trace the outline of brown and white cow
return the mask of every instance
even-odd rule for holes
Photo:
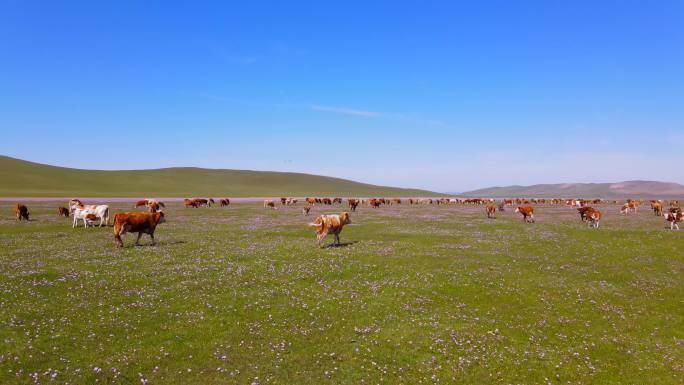
[[[139,245],[139,241],[143,233],[149,234],[152,240],[152,245],[155,245],[154,234],[157,225],[165,222],[165,217],[163,211],[158,211],[153,213],[141,212],[120,213],[114,214],[114,233],[115,241],[118,247],[123,247],[123,241],[121,236],[128,232],[133,233],[137,232],[138,234],[135,245]]]
[[[345,224],[351,224],[349,213],[343,212],[338,215],[320,215],[308,226],[314,227],[317,234],[317,242],[320,247],[324,239],[329,234],[333,234],[335,239],[334,244],[339,246],[340,242],[339,235]]]
[[[69,208],[72,215],[76,210],[80,210],[79,219],[83,219],[87,214],[94,214],[100,219],[99,228],[103,225],[108,225],[109,217],[109,205],[84,205],[80,200],[76,199],[69,200]]]
[[[348,205],[351,211],[354,212],[359,204],[359,200],[354,198],[349,198],[348,201]]]
[[[683,221],[684,219],[684,215],[681,209],[679,208],[672,208],[667,212],[662,215],[666,218],[665,219],[670,223],[670,228],[673,230],[677,229],[679,231],[679,227],[678,223]]]
[[[523,221],[531,223],[535,222],[534,217],[534,208],[529,206],[520,206],[516,208],[515,212],[520,213],[523,217]]]
[[[488,218],[492,218],[494,217],[494,213],[497,211],[497,207],[494,205],[486,205],[485,209],[487,217]]]
[[[637,207],[638,205],[634,202],[631,201],[626,203],[621,207],[620,212],[621,214],[636,213]]]
[[[586,207],[587,210],[584,211],[584,216],[586,219],[588,223],[588,227],[591,227],[598,228],[601,217],[602,216],[600,211],[594,208],[590,207]]]
[[[17,221],[22,221],[20,220],[24,219],[29,222],[29,213],[28,209],[25,205],[20,203],[16,203],[15,208],[15,216]]]

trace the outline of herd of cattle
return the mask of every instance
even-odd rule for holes
[[[483,205],[488,218],[494,218],[496,211],[505,211],[507,206],[518,205],[515,212],[520,214],[525,222],[534,223],[534,208],[529,204],[542,204],[563,205],[575,207],[579,214],[581,220],[587,222],[588,227],[598,228],[602,215],[601,211],[591,206],[606,203],[621,204],[619,212],[625,215],[635,213],[645,201],[629,199],[624,203],[599,199],[584,200],[580,199],[503,199],[498,202],[494,199],[472,198],[411,198],[407,199],[393,198],[369,198],[365,199],[347,198],[347,205],[353,213],[360,204],[376,209],[384,205],[397,205],[405,203],[412,205]],[[138,234],[135,245],[139,245],[142,234],[150,235],[153,245],[156,226],[166,221],[163,213],[164,203],[155,199],[144,199],[136,202],[135,207],[147,207],[147,212],[128,212],[116,213],[113,218],[114,236],[117,246],[123,246],[122,235],[128,232]],[[76,198],[68,201],[68,207],[58,207],[59,216],[73,217],[72,227],[77,227],[82,220],[84,227],[108,225],[110,217],[109,205],[86,205]],[[314,227],[317,234],[317,240],[320,246],[327,234],[334,234],[335,244],[339,244],[339,235],[344,225],[352,223],[348,212],[344,212],[338,215],[319,215],[309,226]],[[650,207],[655,216],[663,216],[669,223],[672,230],[679,229],[678,223],[683,221],[684,217],[678,201],[650,200]],[[312,206],[343,204],[343,198],[323,198],[307,197],[302,211],[305,216],[309,214]],[[194,208],[209,207],[217,202],[212,198],[184,198],[184,206]],[[26,205],[17,202],[15,206],[16,221],[29,220],[29,211]],[[279,202],[282,206],[297,205],[299,199],[282,197]],[[277,209],[277,200],[264,200],[264,208]],[[230,198],[217,199],[221,207],[230,205]]]

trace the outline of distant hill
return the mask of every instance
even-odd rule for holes
[[[5,156],[0,156],[0,196],[9,197],[185,197],[195,196],[230,197],[327,196],[436,196],[441,194],[422,190],[379,186],[330,177],[298,173],[273,172],[182,167],[145,170],[124,170],[118,171],[73,169],[30,162]]]
[[[652,181],[627,181],[616,183],[579,183],[557,184],[542,184],[526,186],[493,187],[466,192],[459,195],[466,196],[499,197],[576,197],[589,198],[593,197],[602,198],[644,197],[679,198],[684,197],[684,186],[676,183]]]

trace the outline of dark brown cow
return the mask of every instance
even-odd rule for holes
[[[59,216],[69,217],[69,210],[67,208],[63,207],[59,207],[58,210]]]
[[[152,213],[141,212],[121,213],[114,214],[114,229],[115,241],[118,247],[123,247],[123,242],[121,236],[128,232],[132,233],[137,232],[138,234],[135,245],[139,245],[139,241],[143,233],[149,234],[152,240],[152,245],[155,245],[154,234],[157,225],[165,222],[164,212],[160,211]]]
[[[333,204],[342,204],[342,199],[338,197],[336,199],[335,197],[332,201]]]
[[[29,213],[28,208],[24,204],[18,203],[15,206],[15,216],[17,221],[21,221],[22,219],[29,220]]]
[[[222,207],[230,205],[230,199],[226,198],[222,199],[220,199],[220,206]]]
[[[186,199],[188,198],[184,199],[184,204],[186,208],[189,207],[197,208],[198,206],[197,202],[193,199]]]
[[[523,221],[530,223],[534,223],[534,208],[529,206],[520,206],[516,208],[515,212],[516,212],[520,213],[523,217]]]

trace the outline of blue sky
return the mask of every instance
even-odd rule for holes
[[[461,191],[495,185],[652,179],[684,183],[684,1],[532,1],[433,2],[263,2],[115,2],[40,2],[12,0],[0,2],[0,153],[29,160],[72,167],[109,169],[189,166],[309,172],[381,184],[427,188],[440,191]]]

